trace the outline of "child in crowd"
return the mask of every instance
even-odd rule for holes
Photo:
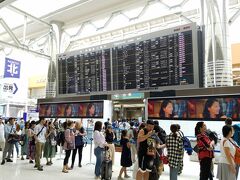
[[[121,165],[122,167],[119,174],[118,179],[119,180],[123,180],[122,176],[121,178],[123,171],[124,173],[124,178],[129,178],[131,177],[127,175],[126,168],[132,166],[131,153],[130,149],[131,145],[129,141],[129,139],[127,135],[127,130],[123,130],[122,132],[121,139],[120,143],[122,147],[121,161]]]

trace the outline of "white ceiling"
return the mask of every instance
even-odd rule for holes
[[[34,1],[32,0],[16,0],[15,2],[11,3],[11,5],[48,23],[50,23],[53,21],[59,21],[64,23],[64,27],[68,26],[73,26],[80,25],[84,21],[88,20],[94,17],[96,18],[100,14],[111,14],[115,9],[118,10],[127,6],[131,6],[131,4],[137,4],[146,2],[146,0],[49,0]],[[23,36],[23,28],[24,16],[16,13],[9,9],[6,5],[0,11],[0,16],[8,25],[12,30],[17,37],[21,39]],[[45,33],[49,31],[49,27],[45,26],[44,25],[29,18],[28,17],[27,34],[27,38],[33,38]],[[11,41],[10,37],[0,25],[0,40],[7,42]]]
[[[94,19],[108,16],[113,12],[134,7],[142,6],[148,2],[153,2],[154,0],[151,1],[147,0],[43,0],[39,1],[35,0],[6,0],[2,3],[0,3],[0,16],[6,23],[17,37],[17,38],[21,39],[23,36],[23,31],[24,15],[15,12],[11,9],[8,8],[8,4],[21,10],[50,24],[53,21],[59,21],[64,24],[63,28],[65,29],[73,27],[78,27],[83,22]],[[26,33],[28,39],[38,37],[45,33],[49,32],[49,27],[42,24],[28,17],[28,22],[27,26]],[[0,24],[0,41],[9,42],[13,41],[12,40],[9,35],[4,28]],[[187,0],[161,0],[161,3],[166,4],[166,6],[171,6],[178,5],[183,2],[189,3]],[[236,3],[240,0],[229,0],[229,3],[232,4]],[[198,3],[201,0],[197,0]]]

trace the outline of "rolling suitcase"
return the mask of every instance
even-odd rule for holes
[[[112,177],[112,160],[110,160],[107,156],[107,148],[105,148],[105,156],[101,166],[101,179],[104,180],[110,180]]]

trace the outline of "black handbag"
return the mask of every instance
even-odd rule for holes
[[[20,141],[20,136],[15,134],[9,134],[8,139],[7,138],[8,143],[13,144],[19,141]]]
[[[13,127],[13,125],[10,131],[10,133],[7,139],[7,142],[11,144],[13,144],[19,141],[20,141],[20,135],[15,134],[11,134]]]

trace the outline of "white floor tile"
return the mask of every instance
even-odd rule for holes
[[[42,158],[42,162],[44,171],[41,172],[33,168],[34,164],[29,164],[27,160],[22,160],[18,159],[14,156],[13,163],[6,162],[6,165],[0,165],[0,180],[69,180],[87,180],[94,179],[94,165],[87,165],[90,161],[90,146],[88,145],[83,151],[83,158],[82,163],[83,167],[81,168],[75,166],[73,170],[66,174],[61,172],[62,168],[63,160],[64,155],[61,155],[61,160],[59,154],[53,160],[53,166],[46,166],[46,160]],[[179,176],[179,180],[199,180],[199,162],[193,162],[189,161],[189,158],[187,154],[185,154],[184,160],[184,164],[183,175]],[[116,153],[116,163],[113,168],[114,171],[112,180],[116,180],[120,169],[120,153]],[[160,178],[162,180],[169,180],[169,170],[168,166],[165,166],[165,170]],[[216,164],[214,168],[215,175],[216,175],[217,167]],[[92,158],[92,162],[95,162],[95,157],[93,154]],[[78,165],[78,157],[76,157],[75,164]],[[132,176],[132,172],[128,170],[128,175]],[[2,152],[0,152],[0,156],[2,156]],[[71,158],[69,164],[71,164]]]

